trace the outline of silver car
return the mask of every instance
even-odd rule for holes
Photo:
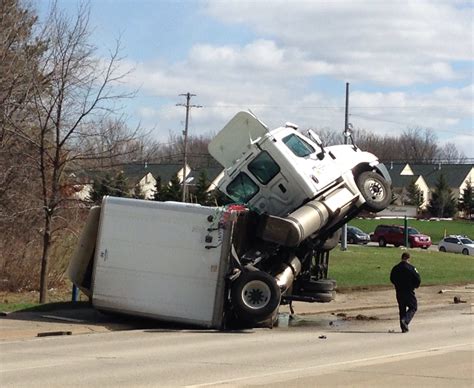
[[[461,253],[465,255],[474,255],[474,242],[469,238],[465,236],[455,235],[451,235],[444,238],[438,243],[439,251],[444,252],[448,252]]]

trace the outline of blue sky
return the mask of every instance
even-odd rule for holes
[[[273,128],[289,121],[299,124],[301,128],[330,128],[335,131],[343,131],[345,82],[350,82],[350,120],[353,126],[382,134],[399,134],[408,128],[429,128],[435,131],[441,144],[452,142],[469,157],[474,157],[473,104],[473,7],[471,1],[455,0],[414,0],[408,1],[358,0],[232,1],[96,0],[90,2],[91,14],[90,23],[98,55],[105,56],[120,36],[124,59],[122,69],[134,69],[122,87],[139,90],[135,99],[125,103],[131,126],[139,122],[159,140],[166,141],[170,132],[180,133],[183,129],[184,109],[175,105],[185,100],[177,95],[188,91],[197,95],[191,102],[204,106],[191,112],[190,134],[215,134],[237,111],[250,109],[264,122]],[[58,0],[59,7],[72,14],[80,3],[75,0]],[[37,1],[39,12],[45,12],[47,1]]]

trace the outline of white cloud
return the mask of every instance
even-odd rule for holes
[[[174,106],[183,99],[177,95],[188,91],[198,94],[191,102],[205,106],[191,111],[191,133],[217,132],[237,111],[249,108],[272,128],[291,120],[302,127],[331,128],[341,132],[344,124],[343,91],[346,80],[351,82],[350,108],[351,120],[355,128],[364,128],[381,134],[399,134],[408,127],[433,128],[441,140],[454,142],[469,155],[474,156],[472,150],[466,151],[473,138],[465,123],[473,118],[473,96],[472,73],[466,73],[467,66],[458,66],[458,62],[472,61],[472,8],[464,9],[456,8],[464,2],[414,1],[408,2],[350,1],[297,1],[293,2],[272,0],[270,7],[268,2],[235,2],[209,1],[207,11],[224,22],[242,24],[255,30],[258,37],[244,44],[214,44],[206,41],[194,45],[182,61],[171,63],[162,61],[134,64],[135,71],[127,80],[130,85],[141,88],[139,95],[155,96],[167,102],[154,106],[146,99],[146,106],[139,109],[144,125],[159,128],[158,137],[165,140],[169,130],[181,129],[185,109]],[[340,91],[318,92],[318,79],[331,79],[336,86],[339,81]],[[469,86],[435,87],[430,84],[446,85],[453,80]],[[357,90],[367,84],[372,84],[371,92]],[[429,85],[426,89],[417,87],[421,84]]]
[[[221,21],[240,24],[272,38],[282,46],[298,50],[304,54],[308,61],[324,63],[333,68],[330,74],[339,78],[374,82],[384,85],[409,85],[413,83],[455,79],[456,75],[448,61],[472,61],[473,55],[472,25],[473,21],[472,5],[468,2],[414,1],[321,1],[295,1],[271,0],[271,7],[267,1],[250,2],[210,0],[206,3],[208,13]]]

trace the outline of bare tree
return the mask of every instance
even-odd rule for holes
[[[148,136],[142,133],[140,126],[132,130],[128,127],[124,117],[117,118],[108,116],[92,125],[83,126],[77,136],[76,152],[77,152],[75,159],[90,168],[105,168],[133,161],[142,160],[144,157],[144,144],[148,141]]]
[[[34,37],[34,28],[37,18],[34,12],[26,7],[19,0],[1,0],[0,5],[0,270],[4,281],[1,286],[10,287],[15,284],[22,288],[30,286],[24,274],[33,272],[34,268],[29,263],[33,252],[37,252],[38,246],[37,234],[25,232],[34,230],[41,214],[32,204],[38,192],[39,181],[37,174],[33,173],[32,161],[22,155],[32,151],[32,145],[14,134],[14,128],[26,125],[29,121],[31,109],[32,82],[38,75],[39,61],[44,52],[45,42]]]
[[[319,136],[323,142],[325,146],[329,146],[338,144],[342,144],[343,140],[343,138],[342,131],[336,131],[329,128],[323,128],[319,129],[314,130]]]
[[[401,157],[409,161],[421,163],[419,162],[432,163],[437,158],[438,154],[437,138],[434,132],[427,128],[409,128],[400,136],[399,141]]]
[[[361,129],[354,130],[354,137],[357,145],[361,148],[375,154],[385,161],[401,161],[419,163],[432,163],[441,160],[456,163],[465,161],[463,154],[458,152],[454,144],[448,144],[443,148],[439,148],[436,134],[431,129],[425,128],[408,128],[399,136],[381,135]]]
[[[210,155],[207,148],[212,138],[210,135],[188,135],[188,163],[194,167],[194,168],[205,167],[212,165],[217,165],[215,160]],[[184,149],[184,140],[183,136],[171,133],[170,132],[167,143],[157,145],[152,155],[154,161],[161,163],[175,163],[183,161]]]
[[[75,17],[69,18],[53,7],[41,38],[49,43],[41,59],[38,73],[32,83],[31,113],[28,126],[13,125],[11,133],[29,145],[28,150],[23,155],[34,163],[40,182],[40,199],[43,216],[40,285],[40,304],[47,300],[49,258],[53,235],[64,226],[60,213],[67,209],[70,198],[69,185],[66,169],[83,160],[97,155],[84,145],[93,136],[94,128],[101,128],[97,124],[116,113],[116,101],[132,96],[126,93],[115,93],[113,86],[127,74],[119,70],[120,59],[118,42],[108,59],[100,60],[95,57],[95,47],[90,43],[89,26],[89,8],[81,5]],[[120,139],[115,138],[113,144],[109,144],[101,150],[103,154],[110,155],[110,148],[116,147]],[[127,134],[122,140],[132,141],[133,137]]]
[[[461,151],[459,151],[454,143],[448,142],[440,149],[439,153],[439,157],[443,162],[447,163],[451,163],[455,164],[460,163],[464,163],[467,159],[465,154]]]

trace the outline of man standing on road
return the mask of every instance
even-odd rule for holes
[[[400,326],[403,334],[409,331],[408,326],[417,310],[417,300],[415,294],[414,289],[419,287],[421,281],[419,273],[414,266],[409,263],[410,255],[406,252],[402,254],[400,263],[399,263],[393,267],[390,276],[390,281],[394,284],[396,291],[396,296],[399,308]]]

